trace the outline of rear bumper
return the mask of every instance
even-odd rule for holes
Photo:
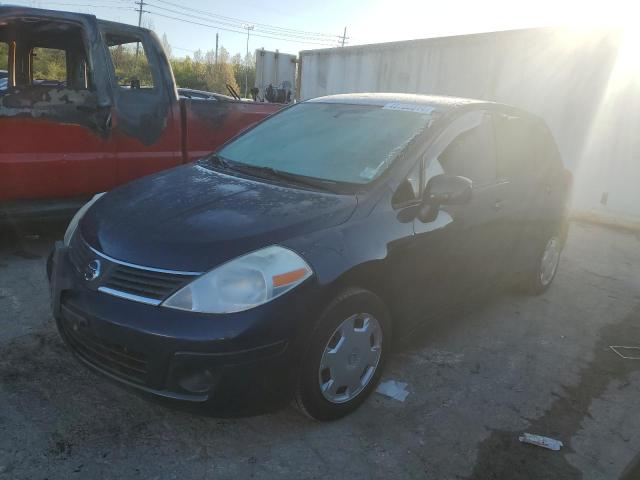
[[[222,409],[246,408],[256,401],[268,403],[288,398],[291,393],[302,344],[301,319],[308,315],[309,309],[303,310],[304,301],[277,302],[245,312],[221,316],[197,314],[133,302],[87,288],[70,263],[67,249],[58,243],[51,259],[50,272],[52,308],[61,336],[74,355],[86,366],[121,384],[158,397],[197,403],[207,403]]]

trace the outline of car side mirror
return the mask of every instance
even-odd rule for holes
[[[419,218],[423,221],[432,221],[437,214],[438,208],[442,205],[457,205],[469,203],[472,195],[473,187],[472,181],[466,177],[442,174],[432,177],[429,181],[425,189],[419,214]]]

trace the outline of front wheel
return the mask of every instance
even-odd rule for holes
[[[333,420],[347,415],[360,406],[375,387],[380,377],[390,345],[391,330],[388,313],[382,301],[373,293],[360,289],[349,289],[335,299],[323,313],[311,339],[311,346],[303,361],[296,393],[296,402],[299,409],[310,417],[319,420]]]

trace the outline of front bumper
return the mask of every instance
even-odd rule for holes
[[[199,314],[144,304],[109,295],[89,288],[73,267],[69,259],[69,249],[57,242],[48,269],[50,280],[52,309],[60,333],[66,344],[82,363],[118,382],[155,396],[200,403],[206,402],[225,409],[237,407],[242,408],[256,400],[265,402],[288,398],[293,386],[299,357],[304,340],[310,310],[308,286],[301,285],[295,295],[286,295],[258,308],[236,314],[220,315]]]

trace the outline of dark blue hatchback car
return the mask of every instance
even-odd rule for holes
[[[93,199],[74,217],[62,242],[58,242],[49,264],[53,312],[64,340],[81,362],[121,383],[158,396],[206,404],[223,409],[294,398],[301,409],[316,419],[333,419],[353,411],[376,386],[393,338],[406,336],[452,306],[483,293],[500,282],[517,283],[538,294],[548,288],[554,278],[566,234],[566,215],[570,181],[549,131],[541,119],[509,106],[464,99],[394,94],[353,94],[318,98],[281,111],[197,162],[136,181]]]

